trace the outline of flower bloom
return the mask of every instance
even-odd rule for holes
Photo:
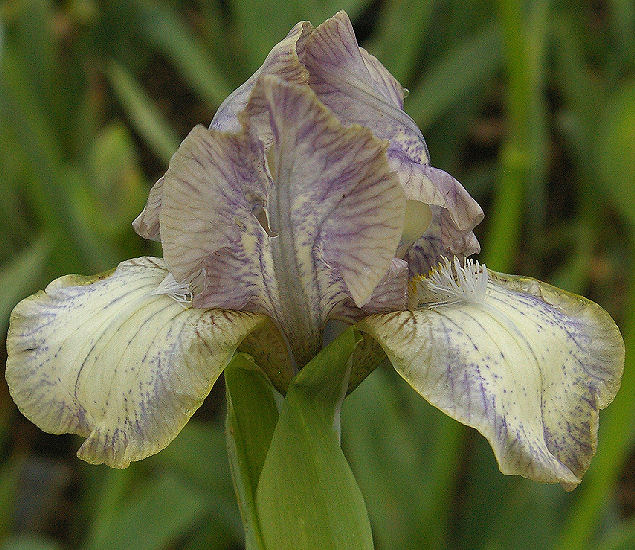
[[[456,419],[479,430],[490,441],[502,471],[572,488],[578,484],[596,449],[598,411],[609,404],[618,390],[624,355],[623,341],[612,319],[598,305],[535,280],[493,272],[466,257],[480,250],[472,230],[484,214],[455,178],[431,166],[421,132],[403,110],[403,90],[383,66],[357,44],[349,19],[342,11],[316,28],[301,22],[271,52],[260,69],[222,104],[208,129],[196,126],[171,159],[169,169],[152,189],[145,209],[133,224],[139,235],[161,241],[165,257],[127,260],[110,273],[96,277],[64,276],[14,308],[8,339],[7,377],[12,395],[22,412],[48,433],[78,433],[87,438],[77,454],[87,461],[121,467],[165,448],[199,406],[237,348],[249,352],[282,392],[296,372],[319,351],[330,319],[354,323],[366,336],[354,356],[353,386],[387,354],[395,369],[428,401]]]

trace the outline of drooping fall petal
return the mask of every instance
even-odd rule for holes
[[[12,313],[7,341],[8,356],[6,376],[12,397],[24,415],[48,433],[75,433],[87,438],[77,453],[79,457],[91,463],[101,463],[120,468],[161,450],[174,438],[201,403],[245,336],[268,320],[262,315],[229,311],[193,309],[156,290],[167,274],[163,261],[155,258],[139,258],[123,262],[110,274],[93,277],[70,275],[54,280],[46,289],[20,302]]]
[[[597,443],[598,411],[610,404],[618,389],[624,361],[624,347],[619,331],[607,313],[594,303],[536,280],[494,273],[471,273],[465,268],[463,281],[448,273],[427,288],[432,301],[427,307],[423,304],[412,311],[372,316],[359,323],[361,329],[369,332],[382,346],[396,369],[409,384],[430,402],[454,418],[477,429],[490,441],[502,473],[520,475],[542,482],[560,482],[567,490],[575,487],[588,467]]]

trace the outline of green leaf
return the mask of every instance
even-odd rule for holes
[[[22,468],[23,461],[13,457],[4,463],[0,469],[0,540],[3,540],[10,530],[14,515],[13,511],[16,499],[16,491]]]
[[[342,412],[342,444],[367,503],[377,548],[412,548],[441,549],[450,547],[448,522],[452,509],[452,501],[464,427],[431,406],[408,385],[392,367],[376,369],[345,401]]]
[[[113,521],[123,501],[124,494],[128,487],[133,476],[134,468],[121,469],[101,468],[103,474],[100,478],[98,491],[95,495],[91,494],[90,503],[94,508],[88,534],[84,546],[84,550],[97,550],[104,547],[111,536],[110,532]]]
[[[56,542],[37,535],[23,535],[21,536],[15,536],[8,539],[1,544],[0,550],[57,550],[61,547]]]
[[[599,126],[597,138],[597,170],[606,191],[611,194],[616,206],[620,209],[621,214],[635,227],[635,186],[632,181],[635,174],[635,110],[635,80],[622,84],[608,100]]]
[[[379,15],[378,30],[369,44],[364,46],[380,60],[399,82],[405,84],[412,75],[416,67],[417,57],[421,49],[423,38],[426,34],[429,27],[433,5],[432,0],[422,0],[413,3],[403,0],[391,0],[385,2]]]
[[[590,540],[603,516],[607,503],[613,493],[623,467],[627,460],[635,438],[635,424],[624,419],[635,419],[635,356],[632,352],[635,348],[635,271],[631,270],[629,293],[625,309],[627,316],[622,328],[627,353],[620,390],[611,406],[606,409],[600,419],[599,436],[600,445],[582,484],[576,492],[577,497],[568,513],[559,539],[554,547],[558,550],[576,550],[584,547],[586,541]],[[631,248],[631,265],[635,260],[635,248]]]
[[[271,385],[249,356],[237,354],[225,369],[224,374],[226,386],[228,407],[226,428],[228,453],[237,497],[246,534],[247,548],[264,548],[256,511],[255,499],[257,486],[278,418],[278,413]]]
[[[146,94],[142,87],[126,69],[113,61],[109,65],[106,73],[115,93],[129,116],[135,128],[146,141],[157,157],[167,163],[178,147],[180,140],[175,132]]]
[[[40,279],[52,250],[51,239],[45,235],[38,239],[26,249],[16,254],[11,261],[0,269],[0,287],[2,291],[0,295],[0,333],[4,334],[8,326],[9,314],[18,301],[36,290],[41,281]]]
[[[84,219],[90,219],[94,229],[104,241],[112,241],[119,237],[130,238],[130,223],[140,212],[147,198],[147,186],[143,178],[130,132],[126,127],[119,123],[112,123],[104,128],[97,134],[88,154],[87,170],[90,181],[89,185],[78,186],[74,189],[76,194],[74,203],[78,212],[78,216]]]
[[[502,60],[499,35],[496,26],[491,24],[453,47],[427,72],[425,78],[413,87],[405,105],[408,112],[424,131],[451,106],[460,104],[465,96],[476,91],[500,69]]]
[[[635,516],[632,516],[619,525],[608,532],[597,545],[597,548],[601,548],[603,550],[632,550],[635,546]]]
[[[304,367],[290,385],[261,475],[257,490],[256,503],[265,546],[269,549],[356,549],[373,548],[372,533],[363,498],[339,444],[339,409],[344,398],[350,374],[349,359],[357,341],[353,329],[348,329]]]
[[[498,5],[498,16],[503,36],[503,48],[507,78],[506,105],[508,128],[505,145],[501,148],[500,161],[500,170],[492,212],[492,218],[489,238],[485,247],[487,264],[494,269],[508,271],[513,267],[514,256],[519,246],[521,224],[526,214],[532,232],[538,232],[545,225],[546,213],[547,138],[546,131],[543,73],[545,61],[547,20],[549,12],[549,2],[532,3],[525,18],[522,4],[517,0],[499,0]]]
[[[195,487],[203,491],[208,501],[209,513],[215,516],[214,524],[223,524],[223,529],[230,532],[236,540],[242,536],[243,529],[232,485],[227,457],[225,432],[222,426],[216,423],[208,424],[190,420],[174,441],[165,449],[156,455],[145,460],[142,464],[169,470],[174,472],[190,486]]]
[[[116,548],[135,548],[135,550],[159,550],[165,548],[178,537],[183,535],[194,523],[209,511],[207,500],[202,492],[186,484],[174,475],[166,472],[153,479],[138,491],[135,496],[121,507],[111,523],[106,536],[91,548],[109,550]]]
[[[183,21],[180,16],[171,10],[168,6],[147,0],[136,0],[130,4],[134,9],[136,18],[134,22],[141,36],[169,58],[180,71],[191,86],[201,97],[214,106],[219,105],[232,90],[232,86],[228,83],[222,73],[217,69],[214,61],[200,45],[197,39]],[[273,21],[269,16],[267,22]]]

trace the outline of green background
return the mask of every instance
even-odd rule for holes
[[[196,123],[208,124],[220,102],[259,66],[269,49],[301,18],[317,24],[343,7],[348,11],[361,42],[411,91],[405,106],[425,134],[434,165],[454,174],[483,207],[487,218],[475,231],[484,249],[479,258],[493,269],[533,276],[594,299],[615,317],[627,342],[627,364],[620,394],[600,418],[599,450],[581,486],[573,492],[500,475],[485,439],[431,408],[388,368],[376,371],[343,405],[343,445],[365,497],[378,549],[635,548],[635,271],[635,6],[630,0],[529,2],[356,0],[290,2],[225,0],[157,1],[146,0],[76,1],[11,0],[0,4],[0,336],[4,339],[10,311],[19,300],[65,273],[94,274],[130,257],[161,252],[135,235],[130,225],[181,140]],[[166,450],[121,472],[84,464],[74,457],[78,438],[43,434],[16,411],[2,377],[0,384],[0,549],[159,549],[242,548],[242,530],[228,471],[223,430],[224,396],[221,380],[197,415]]]

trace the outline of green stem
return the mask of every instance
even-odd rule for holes
[[[351,368],[351,355],[360,340],[352,328],[347,330],[309,362],[291,382],[274,430],[273,397],[271,387],[263,386],[261,375],[250,360],[238,355],[226,372],[229,402],[228,421],[228,444],[234,480],[247,535],[247,547],[255,549],[312,549],[316,548],[373,549],[372,533],[363,497],[339,444],[339,413],[348,385]]]
[[[260,550],[265,548],[261,533],[255,505],[255,497],[258,481],[278,418],[278,413],[271,385],[248,355],[238,353],[226,368],[224,373],[226,386],[228,411],[226,424],[227,446],[233,482],[245,531],[246,545],[247,550]]]

